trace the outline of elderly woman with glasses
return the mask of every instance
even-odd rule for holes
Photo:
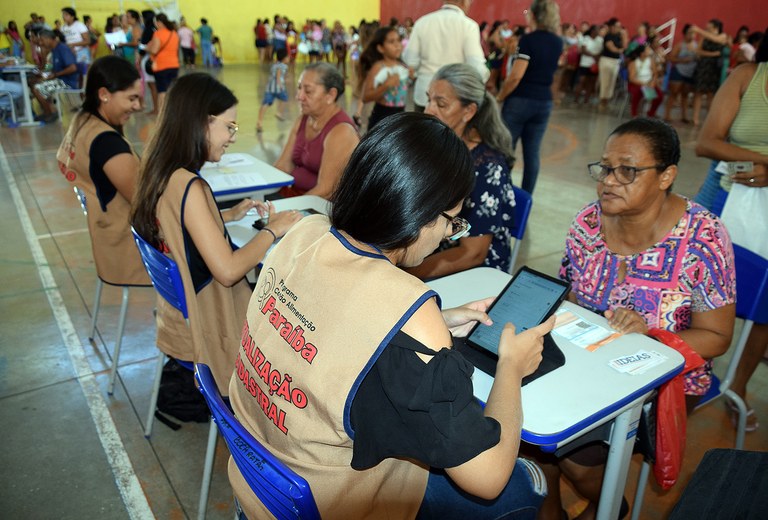
[[[179,266],[188,306],[191,339],[182,315],[162,299],[158,298],[158,345],[178,348],[193,344],[193,358],[179,356],[182,360],[206,363],[210,366],[219,387],[226,390],[236,354],[237,343],[251,291],[244,276],[262,261],[269,247],[301,217],[295,212],[276,213],[261,203],[247,199],[228,210],[219,212],[209,184],[200,176],[199,171],[206,161],[218,162],[229,145],[234,143],[237,130],[237,100],[230,90],[208,74],[196,73],[179,77],[168,93],[166,110],[162,112],[154,133],[145,150],[133,203],[131,222],[136,231],[148,242],[174,259]],[[253,208],[270,214],[268,224],[249,242],[235,251],[224,226],[225,222],[242,219]]]
[[[657,119],[638,118],[625,123],[615,129],[606,142],[601,160],[589,165],[589,174],[597,183],[598,200],[588,205],[577,214],[568,232],[560,276],[571,284],[570,300],[605,316],[612,327],[622,333],[647,333],[650,328],[665,329],[676,334],[708,361],[704,366],[685,373],[686,402],[690,410],[711,385],[711,359],[724,353],[730,345],[735,319],[735,277],[732,245],[726,230],[718,218],[703,207],[670,191],[679,169],[680,146],[677,134],[671,126]],[[600,442],[577,450],[559,461],[559,467],[594,508],[598,502],[607,447]],[[545,505],[545,518],[560,518],[559,486],[552,486]]]
[[[276,456],[308,480],[322,518],[534,518],[544,491],[536,485],[543,476],[536,465],[518,457],[521,419],[521,378],[535,369],[541,360],[542,336],[553,327],[553,320],[516,335],[512,324],[501,335],[496,380],[484,410],[472,396],[472,367],[452,346],[452,336],[463,336],[477,320],[488,325],[487,300],[440,312],[437,295],[421,281],[399,268],[418,265],[445,237],[457,236],[466,229],[456,218],[475,181],[469,152],[454,131],[433,117],[407,112],[387,117],[364,137],[352,155],[335,192],[331,216],[309,216],[296,225],[266,259],[249,306],[230,390],[232,407],[247,429]],[[230,482],[248,518],[265,518],[265,510],[235,466],[230,463]]]

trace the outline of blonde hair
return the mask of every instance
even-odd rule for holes
[[[550,32],[557,33],[561,23],[559,9],[559,5],[553,0],[533,0],[530,9],[532,17],[536,24],[536,28]]]

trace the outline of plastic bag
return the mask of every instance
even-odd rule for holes
[[[768,259],[768,187],[755,188],[735,183],[731,187],[723,209],[721,219],[726,226],[732,242],[748,249],[763,257]]]
[[[685,359],[685,366],[682,372],[660,387],[657,398],[656,417],[656,453],[653,470],[657,483],[665,490],[671,488],[677,480],[682,464],[686,441],[686,431],[687,417],[684,390],[684,374],[705,364],[705,360],[677,335],[671,332],[661,329],[651,329],[647,334],[668,346],[678,351]]]

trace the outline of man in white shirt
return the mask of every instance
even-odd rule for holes
[[[414,25],[408,45],[403,55],[403,59],[408,66],[415,70],[417,76],[414,91],[414,103],[417,111],[423,111],[428,102],[426,92],[434,74],[443,65],[455,63],[467,63],[479,72],[484,81],[488,80],[489,74],[481,44],[479,27],[477,23],[467,16],[473,0],[445,0],[441,8],[420,18]]]

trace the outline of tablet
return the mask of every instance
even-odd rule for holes
[[[554,313],[568,293],[570,287],[568,283],[523,266],[503,290],[487,311],[494,324],[490,326],[478,323],[474,326],[467,338],[467,343],[471,346],[498,355],[498,345],[505,323],[514,323],[517,333],[539,325]]]

